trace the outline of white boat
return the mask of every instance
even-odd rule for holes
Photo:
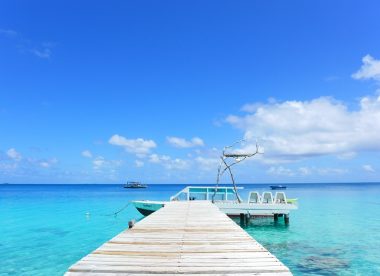
[[[145,184],[140,183],[142,182],[132,181],[128,181],[127,184],[124,185],[124,188],[134,189],[147,188],[147,185]]]
[[[288,200],[284,192],[276,192],[274,195],[270,192],[265,192],[261,194],[255,191],[250,191],[248,198],[245,202],[240,198],[240,203],[238,199],[239,196],[233,187],[222,187],[188,186],[170,198],[170,201],[208,200],[213,202],[221,211],[230,216],[238,216],[241,214],[248,214],[252,216],[272,216],[276,214],[289,214],[291,210],[297,209],[296,199]],[[157,201],[144,200],[140,201],[133,201],[133,204],[140,213],[146,216],[162,208],[169,201]],[[241,187],[237,187],[237,189],[244,189]]]
[[[164,201],[155,201],[144,200],[140,201],[132,201],[132,202],[135,207],[142,215],[147,216],[151,214],[156,211],[165,206],[166,202]]]
[[[188,186],[170,198],[170,201],[185,200],[185,201],[194,200],[208,200],[213,202],[221,211],[230,216],[239,216],[243,215],[254,216],[274,216],[276,220],[279,215],[284,215],[288,218],[289,212],[297,208],[297,199],[288,200],[284,192],[276,192],[274,195],[270,192],[264,192],[261,194],[255,191],[250,192],[248,198],[245,202],[239,197],[238,190],[243,188],[235,185],[235,179],[232,173],[231,167],[239,163],[248,158],[260,153],[258,144],[256,142],[256,152],[252,153],[230,152],[225,152],[236,144],[240,144],[243,140],[237,142],[230,146],[224,148],[220,158],[221,160],[218,170],[217,178],[215,187],[193,186]],[[144,200],[142,201],[133,201],[134,205],[139,212],[144,215],[148,215],[165,206],[166,201],[154,201]],[[227,170],[230,175],[233,187],[220,187],[219,182],[222,176]]]

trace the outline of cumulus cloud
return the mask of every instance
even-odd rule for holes
[[[197,137],[192,138],[190,141],[183,138],[168,136],[167,139],[168,143],[175,147],[180,148],[188,148],[193,147],[204,146],[204,142],[201,138]]]
[[[220,162],[220,160],[219,158],[209,157],[205,157],[199,156],[195,158],[195,160],[198,164],[200,169],[209,171],[210,170],[216,170]]]
[[[171,159],[172,158],[166,155],[161,155],[161,156],[157,154],[151,154],[149,157],[149,162],[154,163],[160,163],[162,161],[167,161]]]
[[[362,59],[363,64],[359,70],[353,74],[352,73],[352,78],[357,79],[372,79],[378,81],[380,81],[380,60],[377,60],[370,55],[365,55]]]
[[[42,161],[44,162],[40,162],[40,166],[44,168],[46,168],[50,167],[50,164],[48,162]]]
[[[104,157],[100,156],[99,156],[95,158],[92,163],[93,163],[94,168],[97,169],[98,169],[104,165],[106,161],[105,161]]]
[[[298,170],[298,172],[302,175],[309,175],[313,172],[312,171],[310,168],[306,167],[300,167]]]
[[[308,101],[291,101],[263,104],[242,116],[231,115],[225,120],[232,125],[242,130],[247,141],[244,151],[254,151],[256,137],[260,137],[260,142],[265,148],[265,158],[295,159],[312,156],[333,155],[343,157],[352,157],[356,152],[365,151],[380,151],[380,96],[376,97],[363,97],[359,102],[357,110],[350,110],[345,104],[328,97],[323,97]]]
[[[139,168],[139,167],[143,167],[144,166],[144,162],[143,162],[140,160],[135,160],[135,166]]]
[[[114,169],[112,168],[118,167],[122,165],[122,161],[120,160],[107,160],[102,156],[98,156],[92,160],[94,170],[109,169]]]
[[[88,150],[83,150],[85,151],[82,151],[81,155],[84,157],[88,158],[92,158],[93,156],[92,152]]]
[[[340,175],[348,173],[348,171],[347,169],[337,168],[318,168],[320,169],[316,169],[317,173],[321,175]]]
[[[50,168],[50,167],[58,162],[58,159],[54,158],[47,160],[38,161],[38,165],[43,168]]]
[[[277,166],[279,167],[270,167],[267,171],[268,174],[284,176],[293,176],[296,174],[290,169],[286,168],[282,166]]]
[[[13,148],[9,148],[11,149],[8,149],[6,153],[8,157],[16,161],[18,161],[22,159],[22,157],[20,153],[15,150],[17,149]]]
[[[30,49],[30,52],[36,56],[40,58],[47,59],[51,57],[51,49],[49,48],[43,48],[41,49]]]
[[[302,176],[306,176],[314,174],[323,176],[328,175],[340,175],[348,173],[348,169],[334,168],[329,168],[307,167],[300,167],[295,169],[291,169],[283,166],[272,166],[265,172],[268,174],[279,176],[295,177]]]
[[[172,158],[169,156],[165,155],[151,154],[149,157],[149,162],[162,165],[165,168],[169,170],[175,169],[182,170],[190,169],[191,163],[188,159]]]
[[[149,154],[152,149],[157,147],[156,143],[152,140],[145,140],[141,138],[133,139],[128,139],[124,137],[117,134],[115,134],[109,139],[109,143],[113,145],[122,147],[128,152],[133,153],[140,157],[142,157],[148,154]]]
[[[375,171],[373,167],[371,165],[367,164],[362,166],[363,170],[369,172],[374,173]]]
[[[55,43],[51,42],[41,42],[37,43],[32,40],[28,38],[25,38],[22,34],[17,32],[17,31],[10,29],[0,29],[0,35],[2,35],[8,38],[16,44],[19,51],[32,54],[37,57],[40,58],[44,59],[48,59],[51,57],[52,53],[52,49],[55,45]]]

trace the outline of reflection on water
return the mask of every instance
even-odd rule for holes
[[[33,232],[37,232],[41,234],[50,234],[58,236],[64,236],[70,233],[71,232],[57,227],[40,227],[38,228],[32,228],[31,231]]]

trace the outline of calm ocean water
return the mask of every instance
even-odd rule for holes
[[[0,275],[62,275],[69,266],[126,228],[130,219],[138,219],[142,217],[131,205],[116,217],[109,215],[125,206],[128,201],[136,199],[167,199],[185,186],[181,185],[150,185],[149,189],[133,190],[124,189],[119,185],[0,185]],[[284,226],[282,219],[276,226],[272,220],[265,219],[256,221],[244,229],[274,254],[291,269],[295,275],[380,275],[380,184],[288,184],[287,197],[299,197],[299,210],[291,213],[289,226]],[[245,199],[249,190],[267,191],[268,185],[239,185],[245,187],[241,194]]]

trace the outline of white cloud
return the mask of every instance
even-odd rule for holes
[[[310,175],[312,172],[310,168],[306,167],[300,167],[298,170],[298,172],[302,175]]]
[[[44,48],[40,49],[31,49],[30,52],[36,56],[40,58],[42,58],[47,59],[51,57],[51,49],[47,48]]]
[[[201,138],[197,137],[192,138],[190,141],[183,138],[176,137],[172,137],[168,136],[167,139],[168,143],[175,147],[180,148],[187,148],[200,146],[204,146],[204,142]]]
[[[19,166],[18,167],[18,163],[6,163],[0,162],[0,175],[3,174],[8,175],[6,174],[10,174],[17,170]]]
[[[347,169],[335,168],[319,168],[315,170],[317,171],[317,173],[321,175],[340,175],[348,173],[348,171]]]
[[[196,168],[200,170],[207,171],[214,170],[216,171],[219,164],[220,160],[216,155],[213,149],[211,151],[205,150],[207,151],[197,152],[198,156],[193,156],[192,154],[188,154],[186,159],[178,158],[172,158],[171,156],[154,154],[149,155],[148,162],[155,164],[158,164],[169,170],[177,169],[180,170],[187,170],[191,168]],[[199,156],[199,154],[203,154],[203,156]]]
[[[50,168],[50,167],[58,162],[58,159],[54,158],[52,158],[52,159],[40,161],[38,164],[43,168]]]
[[[172,158],[166,155],[161,155],[161,156],[157,154],[151,154],[149,157],[149,162],[154,163],[160,163],[162,161],[167,161],[171,159]]]
[[[151,154],[149,157],[149,162],[162,165],[165,168],[169,170],[175,169],[182,170],[190,169],[191,163],[189,160],[177,158],[171,158],[170,156],[164,155]]]
[[[108,169],[113,169],[122,165],[122,161],[120,160],[107,160],[102,156],[97,156],[92,162],[93,164],[93,168],[96,170],[100,170],[105,168]]]
[[[85,151],[82,151],[81,155],[84,157],[88,158],[92,158],[93,156],[92,152],[88,150],[83,150]]]
[[[293,176],[296,174],[290,169],[286,168],[282,166],[274,167],[275,166],[271,167],[267,170],[267,172],[268,174],[284,176]]]
[[[362,60],[363,64],[359,70],[351,76],[355,79],[373,79],[379,81],[380,81],[380,60],[378,60],[374,59],[371,55],[367,55],[362,58]]]
[[[50,167],[50,164],[48,162],[42,161],[44,162],[40,162],[40,166],[44,168],[46,168]]]
[[[49,168],[55,164],[59,163],[58,162],[58,159],[56,158],[38,160],[36,160],[32,158],[28,158],[28,160],[31,164],[35,164],[43,168]]]
[[[15,150],[17,149],[13,148],[9,148],[11,149],[8,149],[6,153],[8,157],[16,161],[18,161],[22,159],[22,157],[20,153]]]
[[[152,140],[145,140],[141,138],[133,139],[128,139],[124,137],[117,134],[115,134],[109,139],[109,143],[113,145],[122,147],[128,152],[136,154],[138,157],[142,157],[150,153],[151,149],[155,148],[157,147],[156,143]]]
[[[246,104],[241,107],[241,111],[246,112],[247,112],[251,113],[256,111],[262,104],[260,103],[250,103]]]
[[[342,154],[341,154],[337,156],[339,158],[337,159],[345,160],[349,160],[354,158],[357,154],[358,153],[353,152],[347,152]]]
[[[374,173],[375,171],[375,170],[371,165],[367,164],[362,166],[363,170],[364,170],[368,172]]]
[[[190,165],[189,161],[184,159],[176,158],[175,159],[171,159],[164,163],[165,168],[169,169],[170,170],[174,169],[175,170],[184,170],[189,169]]]
[[[13,30],[9,29],[0,29],[0,34],[5,35],[9,37],[13,37],[17,36],[17,32]]]
[[[306,176],[314,174],[325,176],[326,175],[340,175],[348,173],[348,169],[334,168],[329,168],[307,167],[300,167],[297,169],[292,169],[281,166],[272,166],[266,171],[268,174],[280,176],[294,177],[297,176]]]
[[[264,104],[262,103],[250,103],[246,104],[241,107],[241,111],[251,113],[256,112],[258,108],[259,108]],[[277,103],[277,100],[275,98],[271,97],[267,100],[268,103],[273,104]]]
[[[149,156],[149,162],[154,163],[158,163],[160,162],[160,158],[157,154],[153,154]]]
[[[220,159],[211,157],[212,158],[207,158],[200,156],[198,156],[195,160],[198,164],[200,169],[209,171],[210,170],[214,170],[216,171],[220,162]]]
[[[135,166],[139,168],[139,167],[143,167],[144,166],[144,162],[143,162],[139,160],[135,160]]]
[[[360,100],[358,109],[350,111],[346,105],[331,98],[323,97],[308,101],[288,101],[277,103],[269,103],[261,106],[254,111],[243,116],[230,115],[226,120],[234,126],[243,130],[245,137],[248,141],[244,149],[246,151],[254,151],[256,137],[260,137],[260,144],[265,146],[266,153],[263,158],[292,159],[298,159],[303,157],[325,155],[336,155],[345,158],[352,157],[356,152],[365,151],[380,151],[380,96],[378,97],[365,97]]]
[[[39,58],[48,59],[50,58],[52,53],[52,49],[55,45],[55,43],[51,42],[47,42],[37,43],[33,41],[30,39],[24,38],[23,35],[13,30],[9,29],[0,29],[0,35],[6,36],[9,39],[13,40],[16,44],[19,51],[23,52],[30,53]]]
[[[102,167],[105,163],[106,162],[104,157],[100,156],[96,157],[92,162],[94,167],[94,169],[98,169]]]

